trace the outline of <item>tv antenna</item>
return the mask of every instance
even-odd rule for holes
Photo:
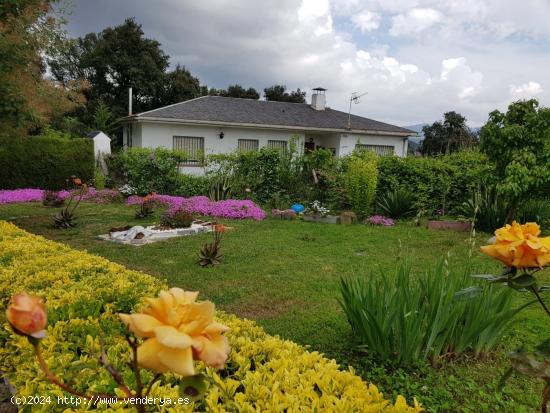
[[[365,92],[360,94],[357,92],[353,92],[351,95],[350,99],[348,117],[348,122],[347,129],[351,131],[351,110],[352,102],[356,104],[360,103],[360,98],[368,94],[368,92]]]

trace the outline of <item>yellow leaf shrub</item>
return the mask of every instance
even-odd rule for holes
[[[108,358],[121,373],[130,387],[134,388],[134,376],[127,366],[129,349],[123,338],[124,327],[115,313],[136,311],[142,304],[142,296],[156,296],[166,285],[152,276],[131,270],[107,260],[28,233],[11,224],[0,221],[0,300],[4,310],[12,294],[23,291],[40,296],[45,300],[49,313],[48,337],[42,341],[44,357],[53,372],[78,390],[114,394],[118,391],[112,377],[98,364],[99,336],[104,335]],[[412,407],[400,396],[394,405],[386,400],[374,385],[363,382],[352,370],[342,372],[334,361],[325,358],[317,352],[310,352],[295,343],[268,335],[253,322],[218,312],[219,321],[231,328],[228,337],[232,350],[224,370],[218,371],[199,365],[197,369],[208,375],[218,385],[209,387],[203,400],[189,405],[156,405],[153,411],[164,412],[208,411],[215,412],[376,412],[399,413],[423,411],[418,405]],[[50,396],[51,404],[27,406],[34,412],[67,412],[86,411],[86,407],[58,403],[57,397],[63,397],[61,390],[48,382],[40,370],[26,339],[11,332],[5,317],[5,311],[0,311],[3,328],[0,332],[0,367],[21,396]],[[164,379],[153,386],[150,396],[175,400],[179,397],[177,376],[165,374]],[[132,411],[131,407],[120,405],[97,405],[99,411]],[[152,373],[144,371],[143,375],[146,383],[154,377]]]

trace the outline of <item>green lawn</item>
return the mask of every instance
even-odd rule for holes
[[[56,210],[32,203],[0,206],[0,219],[8,220],[29,231],[98,255],[167,280],[170,285],[201,292],[201,298],[213,300],[219,308],[255,320],[269,332],[295,341],[322,352],[344,364],[350,364],[367,380],[374,382],[386,394],[402,394],[410,399],[415,396],[432,411],[494,412],[498,411],[521,412],[536,411],[542,386],[538,382],[521,378],[513,378],[502,394],[495,391],[501,373],[507,368],[505,353],[523,342],[535,343],[550,335],[550,327],[539,308],[533,307],[524,311],[514,329],[503,341],[503,346],[484,360],[473,360],[465,356],[436,370],[426,366],[405,370],[381,364],[369,355],[356,350],[349,326],[337,302],[339,294],[339,278],[343,276],[366,276],[372,271],[380,269],[390,272],[398,260],[409,260],[416,272],[432,265],[448,253],[452,265],[465,265],[468,253],[468,234],[440,231],[432,231],[405,223],[390,228],[372,227],[361,225],[345,226],[273,220],[256,221],[225,221],[234,229],[227,234],[223,242],[224,262],[216,267],[202,268],[196,264],[199,247],[211,237],[207,234],[179,238],[138,247],[128,246],[97,240],[96,236],[115,226],[145,223],[134,219],[134,208],[126,205],[97,205],[83,202],[78,212],[80,225],[71,230],[57,230],[52,227],[51,216]],[[473,257],[475,267],[481,272],[498,270],[498,265],[476,251]],[[488,239],[488,234],[478,234],[478,244]],[[543,278],[550,279],[550,271],[546,270]],[[517,303],[526,299],[518,296]],[[155,217],[145,222],[154,223]]]

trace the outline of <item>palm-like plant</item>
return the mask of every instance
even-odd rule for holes
[[[414,205],[414,196],[412,192],[404,188],[400,188],[382,195],[377,204],[378,210],[385,216],[393,218],[403,218],[415,215],[416,211]]]

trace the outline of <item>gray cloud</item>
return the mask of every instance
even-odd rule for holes
[[[135,17],[149,37],[157,39],[171,58],[172,66],[181,62],[210,87],[224,87],[235,82],[260,89],[275,83],[282,83],[291,88],[309,89],[320,85],[328,88],[328,105],[346,111],[350,92],[369,92],[360,105],[354,106],[354,113],[382,120],[405,124],[436,120],[444,111],[456,110],[467,116],[473,125],[484,122],[489,111],[506,106],[513,98],[535,96],[548,105],[550,85],[547,69],[550,65],[549,49],[550,29],[546,22],[550,6],[543,0],[520,2],[513,0],[343,0],[206,0],[201,2],[170,0],[98,0],[94,1],[76,0],[68,28],[71,35],[77,36],[121,23],[126,17]],[[376,24],[367,25],[364,16],[376,16]],[[423,20],[422,30],[418,30],[418,20]]]

